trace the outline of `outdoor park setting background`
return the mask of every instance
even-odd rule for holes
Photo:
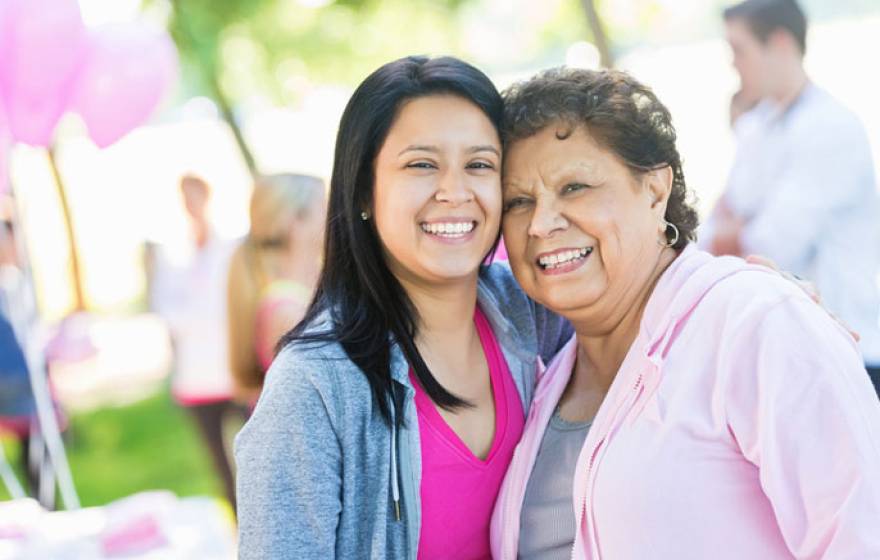
[[[53,153],[69,204],[75,235],[87,335],[98,351],[84,360],[56,364],[51,371],[54,388],[68,419],[65,442],[79,498],[84,506],[101,505],[145,489],[168,489],[180,496],[223,495],[190,419],[167,395],[172,351],[162,321],[146,312],[143,246],[147,240],[173,245],[186,236],[186,225],[177,183],[187,171],[203,177],[212,187],[211,215],[219,234],[233,239],[246,233],[251,174],[236,132],[261,173],[292,171],[329,177],[337,122],[354,86],[381,63],[409,54],[453,54],[485,70],[500,89],[543,68],[561,65],[599,67],[600,55],[585,6],[594,5],[606,31],[614,66],[629,71],[653,88],[672,111],[688,182],[704,218],[724,186],[734,149],[727,108],[738,83],[723,35],[722,0],[288,0],[79,0],[83,20],[90,26],[138,20],[169,30],[179,52],[179,75],[148,122],[105,149],[97,148],[76,116],[64,116],[55,132]],[[805,65],[812,78],[858,114],[869,132],[876,168],[880,169],[880,74],[876,71],[880,42],[880,4],[873,0],[803,0],[811,24]],[[21,220],[41,316],[48,331],[78,308],[67,232],[57,184],[45,149],[17,144],[10,153],[8,174]],[[3,443],[11,463],[20,452],[17,443],[8,437]]]

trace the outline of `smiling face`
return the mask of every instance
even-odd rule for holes
[[[558,139],[570,131],[570,127],[550,125],[533,136],[513,142],[505,154],[503,233],[511,265],[517,279],[527,294],[550,309],[572,320],[590,317],[612,318],[634,305],[649,283],[662,252],[663,218],[671,186],[671,173],[668,167],[636,176],[613,152],[603,147],[582,127],[577,127],[564,139]]]
[[[476,280],[479,266],[495,241],[499,228],[501,209],[500,170],[501,160],[501,145],[496,129],[484,113],[474,104],[460,97],[451,95],[432,95],[408,101],[400,110],[376,159],[372,216],[391,272],[404,283],[434,284],[463,279]]]

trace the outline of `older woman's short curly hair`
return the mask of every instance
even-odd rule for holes
[[[690,204],[680,157],[675,144],[676,136],[669,111],[658,99],[652,90],[624,72],[609,70],[597,71],[567,68],[556,68],[545,71],[526,81],[512,85],[503,93],[505,107],[501,138],[506,146],[536,134],[548,126],[562,124],[570,126],[571,130],[561,135],[564,139],[576,126],[584,126],[599,143],[614,152],[633,172],[637,174],[668,166],[673,170],[673,183],[665,218],[677,227],[680,235],[673,247],[679,249],[695,239],[699,216]],[[668,227],[667,237],[671,242],[673,233]]]

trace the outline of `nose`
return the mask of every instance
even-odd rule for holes
[[[557,232],[563,230],[568,227],[569,223],[567,219],[563,216],[552,202],[540,198],[536,201],[534,211],[529,226],[528,232],[531,237],[546,238],[552,237]]]
[[[456,169],[448,169],[440,179],[435,197],[437,201],[445,202],[454,207],[473,201],[474,197],[474,193],[469,184],[468,179],[465,173]]]

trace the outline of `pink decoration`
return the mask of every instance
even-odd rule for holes
[[[0,103],[0,197],[9,193],[11,189],[10,184],[10,167],[9,163],[11,155],[12,139],[2,103]]]
[[[159,103],[167,87],[175,80],[177,73],[177,54],[173,42],[166,33],[138,23],[109,25],[97,28],[90,33],[88,55],[70,108],[82,116],[92,139],[101,148],[108,146],[145,121]]]
[[[145,513],[126,520],[118,526],[106,531],[101,537],[101,543],[103,554],[106,558],[138,555],[165,547],[170,543],[162,531],[160,525],[155,516],[149,513]]]
[[[13,139],[36,146],[49,146],[57,122],[65,111],[82,62],[86,33],[76,0],[0,0],[0,100],[5,106]]]

